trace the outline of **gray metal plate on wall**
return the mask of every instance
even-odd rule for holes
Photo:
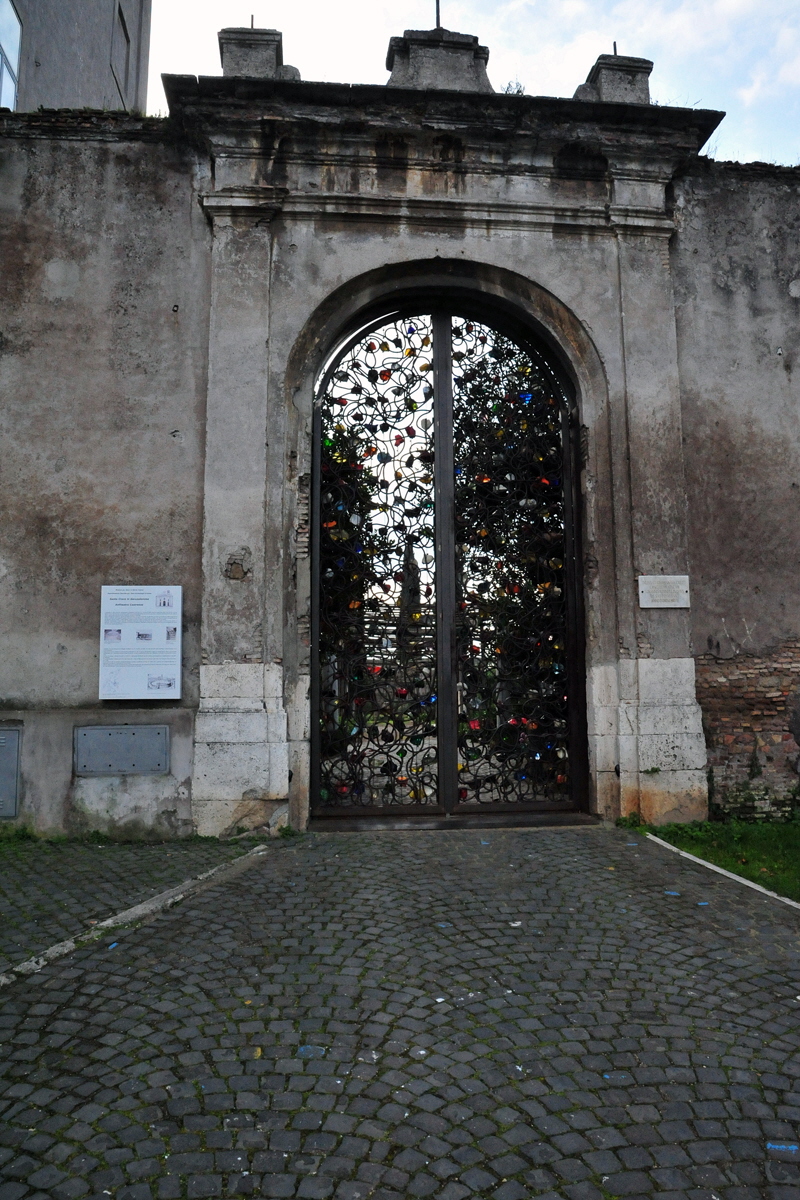
[[[0,818],[12,818],[17,816],[19,781],[19,763],[20,733],[19,729],[0,728]]]
[[[74,764],[76,776],[92,776],[134,774],[163,774],[169,772],[169,725],[115,725],[78,727],[74,731]]]

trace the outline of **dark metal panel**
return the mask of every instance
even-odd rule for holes
[[[460,321],[453,322],[453,438],[456,454],[454,478],[456,542],[459,769],[459,810],[569,803],[572,793],[568,746],[567,587],[566,525],[572,518],[565,508],[565,427],[562,415],[570,403],[546,358],[480,321]]]
[[[103,726],[76,727],[74,731],[74,769],[77,776],[111,776],[130,774],[164,774],[169,772],[170,764],[169,726],[165,725]]]
[[[13,818],[17,816],[18,808],[19,785],[20,729],[0,728],[0,818]]]
[[[455,667],[455,618],[456,596],[455,558],[452,351],[452,319],[448,312],[433,313],[434,414],[435,422],[435,534],[437,621],[437,671],[438,789],[439,801],[449,813],[456,804],[458,783],[457,709]]]
[[[423,313],[406,321],[383,324],[373,337],[362,333],[344,355],[338,355],[318,391],[315,464],[314,703],[316,718],[312,803],[315,808],[438,806],[436,603],[434,595],[435,523],[434,389],[432,383],[432,319]]]

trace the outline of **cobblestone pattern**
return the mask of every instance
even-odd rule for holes
[[[206,839],[160,845],[111,843],[100,845],[90,843],[0,840],[0,971],[43,951],[48,947],[89,929],[93,923],[141,902],[208,869],[242,855],[254,843],[228,842]]]
[[[800,920],[797,913],[624,832],[592,829],[315,835],[281,847],[242,876],[210,889],[108,945],[85,949],[8,990],[0,1008],[6,1043],[0,1056],[0,1200],[170,1200],[236,1196],[393,1200],[428,1196],[443,1200],[601,1200],[657,1196],[662,1200],[800,1200],[797,1123],[800,1113]]]
[[[708,654],[696,658],[697,699],[701,707],[709,752],[709,765],[713,768],[716,797],[721,806],[746,816],[762,816],[776,806],[773,802],[798,785],[797,762],[800,749],[789,726],[800,688],[800,640],[791,640],[762,655],[743,654],[724,660]],[[753,768],[756,763],[760,774],[753,778]]]

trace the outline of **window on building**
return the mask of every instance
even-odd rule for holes
[[[0,0],[0,107],[16,109],[21,37],[21,22],[11,0]]]
[[[123,102],[127,101],[130,65],[130,38],[127,24],[121,5],[118,5],[112,44],[112,67]]]

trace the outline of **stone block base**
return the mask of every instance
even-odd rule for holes
[[[287,801],[289,784],[289,753],[286,717],[281,698],[282,681],[279,668],[268,664],[224,664],[201,667],[201,700],[196,722],[192,809],[197,833],[208,836],[226,836],[266,824],[277,806]]]
[[[196,832],[199,836],[211,836],[224,838],[269,825],[276,811],[285,806],[285,802],[280,800],[205,801],[196,799],[192,806]]]
[[[659,824],[707,819],[708,809],[706,766],[707,755],[699,705],[695,696],[694,660],[689,658],[623,660],[591,669],[588,682],[589,747],[597,813],[607,819],[638,813],[646,823]]]

